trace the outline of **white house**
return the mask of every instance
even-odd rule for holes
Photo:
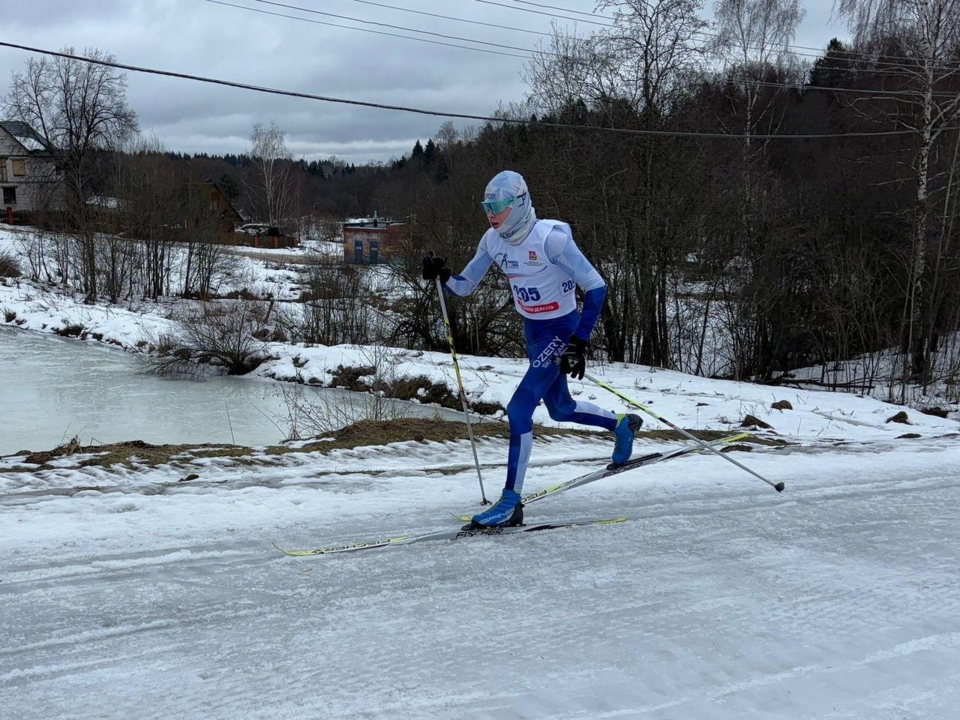
[[[57,183],[57,173],[49,151],[38,134],[28,124],[17,121],[0,121],[0,206],[0,212],[5,214],[9,208],[15,211],[34,211],[42,208],[44,203],[48,201]]]

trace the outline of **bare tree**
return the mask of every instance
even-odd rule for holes
[[[320,255],[315,261],[303,266],[302,273],[304,283],[308,288],[303,306],[302,323],[291,333],[300,341],[311,344],[332,345],[348,343],[366,343],[372,341],[370,316],[374,311],[370,303],[371,290],[364,286],[364,276],[359,268],[336,261],[330,261]]]
[[[593,252],[619,260],[600,269],[608,285],[608,312],[603,326],[609,354],[614,359],[667,365],[670,361],[667,313],[667,274],[671,256],[679,252],[681,229],[694,215],[687,210],[679,213],[675,183],[681,174],[672,139],[647,137],[611,140],[594,136],[588,141],[573,133],[559,137],[551,157],[552,177],[539,177],[540,184],[555,198],[576,195],[584,200],[579,230],[587,233]],[[663,130],[669,125],[671,112],[683,94],[684,80],[702,66],[704,51],[697,35],[706,23],[696,15],[702,4],[699,0],[603,0],[597,7],[613,12],[614,26],[583,39],[555,30],[549,47],[534,55],[526,76],[535,108],[571,124],[593,124],[634,129]],[[595,180],[587,191],[580,180],[588,163]]]
[[[760,84],[772,68],[786,68],[796,65],[796,58],[789,46],[805,14],[798,0],[719,0],[714,4],[718,32],[711,48],[726,63],[738,79],[745,97],[743,120],[743,132],[749,135],[756,131],[770,105],[761,106],[762,89]],[[751,145],[749,137],[745,144],[748,151]]]
[[[937,312],[933,306],[928,274],[928,257],[948,238],[938,237],[931,219],[939,199],[945,214],[951,203],[942,193],[937,199],[932,192],[935,172],[935,146],[947,127],[953,126],[960,115],[960,95],[943,97],[935,91],[960,71],[956,56],[960,43],[960,0],[839,0],[836,6],[853,31],[858,49],[874,52],[884,72],[901,76],[916,94],[910,113],[897,113],[894,117],[902,127],[916,131],[917,137],[912,170],[915,187],[914,213],[903,345],[905,351],[904,376],[912,374],[926,382],[929,376],[929,354],[934,346],[934,318]],[[893,62],[884,58],[883,48],[892,42],[898,53]]]
[[[697,64],[704,54],[696,36],[707,24],[696,15],[702,4],[701,0],[601,0],[597,10],[613,11],[614,26],[609,29],[583,38],[555,27],[547,47],[541,47],[533,56],[524,77],[531,89],[531,99],[538,109],[555,112],[579,100],[591,104],[617,98],[636,110],[660,114],[668,108],[671,96],[677,92],[679,79]]]
[[[178,207],[181,181],[171,161],[163,155],[163,147],[156,137],[140,137],[128,147],[122,158],[117,189],[123,226],[127,237],[140,243],[139,250],[141,254],[134,291],[142,296],[154,299],[171,294],[171,282],[181,219]]]
[[[790,68],[797,69],[797,62],[789,46],[805,13],[800,7],[799,0],[716,0],[715,13],[718,32],[710,48],[726,66],[728,75],[742,95],[735,93],[729,98],[742,124],[735,130],[747,136],[742,142],[740,214],[747,243],[751,243],[756,230],[753,220],[757,210],[755,201],[759,190],[755,185],[755,175],[752,171],[770,140],[762,141],[756,149],[752,137],[761,125],[770,134],[775,133],[782,123],[785,106],[777,113],[776,92],[771,92],[765,84],[770,81],[779,82],[790,79]],[[801,81],[800,73],[794,72],[794,80]]]
[[[775,134],[781,131],[787,110],[783,88],[770,89],[768,83],[802,83],[803,74],[789,46],[804,15],[798,0],[718,0],[714,6],[718,33],[711,44],[711,50],[724,64],[729,90],[728,103],[733,122],[730,132],[746,135],[731,160],[740,162],[731,189],[736,205],[735,231],[730,234],[727,261],[738,264],[740,270],[722,285],[723,303],[734,322],[725,323],[733,343],[735,376],[740,377],[769,372],[777,317],[781,311],[780,304],[790,290],[777,282],[777,261],[772,249],[783,239],[777,238],[777,220],[782,209],[781,194],[769,191],[775,186],[775,179],[769,171],[766,156],[769,140],[754,141],[754,134]]]
[[[583,37],[554,26],[553,31],[546,46],[541,43],[529,62],[522,76],[529,88],[529,100],[534,110],[547,113],[558,114],[579,100],[589,101],[599,97],[613,94],[607,91],[607,86],[613,83],[606,77],[611,64],[603,55],[597,36]]]
[[[445,121],[441,125],[436,134],[435,139],[438,150],[442,152],[452,150],[460,139],[460,135],[452,121]]]
[[[247,185],[247,189],[256,212],[272,226],[281,227],[287,221],[294,209],[296,202],[296,194],[292,174],[292,162],[286,146],[284,131],[272,123],[267,127],[258,122],[254,127],[251,137],[251,155],[253,167],[253,177]]]
[[[681,79],[700,64],[704,53],[697,36],[707,24],[696,14],[702,7],[701,0],[604,0],[597,5],[599,10],[613,10],[614,28],[600,36],[603,53],[611,63],[610,70],[615,72],[617,95],[629,97],[633,107],[658,115],[668,110],[674,97],[678,94]]]
[[[184,180],[180,184],[179,229],[180,248],[183,254],[183,283],[181,291],[182,296],[195,296],[205,300],[209,297],[216,279],[223,276],[236,263],[236,258],[222,240],[222,235],[226,230],[218,205],[211,200],[212,185],[206,181]]]
[[[98,62],[116,60],[113,56],[96,49],[86,49],[82,57],[95,62],[89,62],[76,57],[30,58],[24,71],[12,73],[12,87],[4,102],[4,110],[8,117],[27,123],[40,135],[61,175],[64,186],[64,203],[78,240],[84,290],[89,303],[97,297],[97,235],[88,203],[97,174],[95,159],[98,151],[117,149],[137,128],[136,114],[126,103],[126,76]],[[73,48],[64,48],[64,54],[75,55]]]

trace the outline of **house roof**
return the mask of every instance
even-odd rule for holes
[[[15,138],[30,153],[34,155],[51,155],[42,138],[37,134],[29,124],[19,121],[0,121],[0,127]]]
[[[390,218],[377,217],[371,218],[350,218],[342,222],[343,227],[347,229],[381,229],[391,225],[405,224],[396,221]]]
[[[100,207],[105,209],[116,210],[120,208],[121,202],[118,198],[114,197],[96,195],[98,196],[92,196],[87,202],[86,204]]]

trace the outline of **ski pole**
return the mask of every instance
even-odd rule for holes
[[[646,406],[628,397],[609,384],[596,378],[588,373],[584,373],[584,377],[596,385],[614,394],[632,406],[642,411],[705,448],[775,488],[778,492],[782,492],[786,485],[782,482],[774,483],[741,463],[716,449],[710,445],[700,440],[690,433],[662,417]]]
[[[490,505],[490,501],[486,498],[476,444],[473,433],[470,415],[468,408],[468,403],[462,379],[445,301],[441,282],[439,277],[435,279],[449,346],[458,383],[460,397],[466,422],[469,439],[471,444],[482,497],[482,505]]]

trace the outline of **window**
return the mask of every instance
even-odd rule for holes
[[[16,191],[16,187],[3,187],[3,205],[17,205]]]
[[[13,175],[16,177],[22,177],[26,175],[26,159],[12,159]]]
[[[7,161],[7,157],[0,157],[0,182],[9,182],[8,176]]]
[[[375,264],[379,263],[378,252],[378,241],[370,241],[369,246],[369,259],[370,263]]]
[[[363,263],[363,240],[354,240],[354,261],[357,263]]]

